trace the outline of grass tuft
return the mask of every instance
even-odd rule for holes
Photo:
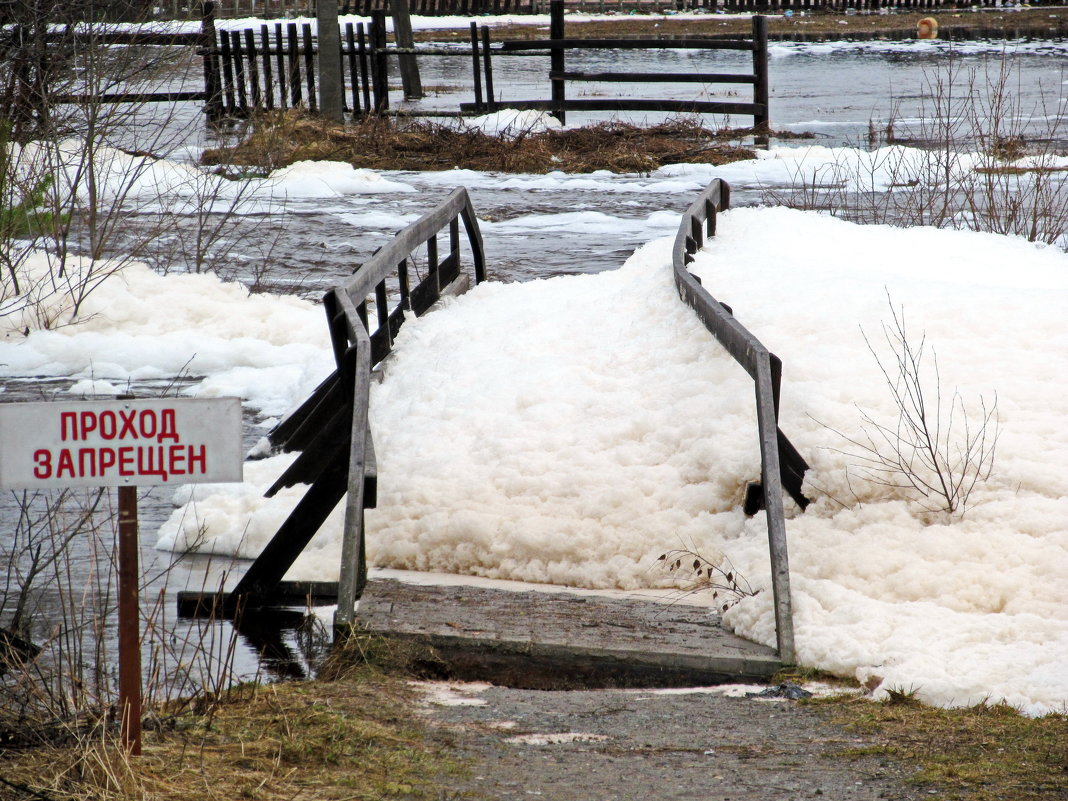
[[[408,674],[385,672],[382,658],[347,663],[334,680],[249,686],[206,713],[188,713],[169,719],[168,725],[145,732],[142,757],[128,758],[111,731],[101,730],[79,742],[50,747],[0,751],[0,771],[7,788],[30,798],[130,801],[134,799],[228,801],[247,798],[262,801],[303,798],[375,801],[390,799],[436,800],[442,797],[442,778],[462,772],[462,767],[446,755],[444,746],[432,744],[417,713]],[[365,648],[386,649],[383,643],[366,641]]]
[[[937,790],[940,797],[962,801],[1045,801],[1068,798],[1068,715],[1054,714],[1035,719],[1027,718],[1006,704],[981,704],[970,708],[944,709],[925,706],[916,699],[914,691],[892,690],[888,701],[879,703],[864,699],[821,699],[804,702],[824,711],[834,723],[859,732],[876,741],[865,749],[841,752],[846,757],[880,754],[918,766],[912,782]]]
[[[292,110],[283,112],[269,112],[254,120],[245,139],[233,147],[205,150],[201,162],[210,166],[243,165],[264,173],[304,160],[344,161],[357,168],[432,171],[460,168],[484,171],[538,173],[553,171],[579,173],[607,170],[618,173],[648,172],[669,163],[700,163],[723,164],[755,157],[752,150],[729,143],[753,132],[746,130],[711,131],[690,118],[680,118],[646,128],[617,122],[561,131],[521,132],[516,137],[490,136],[479,130],[424,121],[398,121],[388,118],[368,118],[350,125],[336,125]]]

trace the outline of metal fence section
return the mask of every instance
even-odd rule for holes
[[[714,298],[688,269],[695,253],[703,246],[706,237],[715,235],[717,213],[729,207],[729,185],[715,178],[684,213],[674,244],[673,265],[676,285],[682,299],[693,308],[706,327],[754,380],[759,440],[762,466],[760,484],[747,498],[747,512],[755,512],[762,505],[766,513],[771,563],[778,652],[785,665],[796,662],[791,606],[789,568],[782,492],[784,488],[803,509],[809,503],[801,491],[804,474],[808,465],[778,427],[779,392],[781,377],[781,361],[735,319],[731,309]]]

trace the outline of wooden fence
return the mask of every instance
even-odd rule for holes
[[[204,50],[206,109],[210,120],[227,116],[246,116],[255,111],[306,106],[312,113],[318,110],[317,85],[317,66],[318,52],[310,23],[276,22],[270,25],[264,23],[257,29],[211,31],[215,43]],[[349,88],[344,97],[344,110],[355,115],[384,110],[388,103],[385,28],[383,15],[376,14],[371,25],[347,23],[342,30],[341,57],[343,82],[347,71]]]
[[[421,316],[444,295],[462,292],[471,280],[462,269],[460,228],[463,224],[470,250],[474,280],[479,283],[487,278],[480,230],[466,190],[460,187],[435,209],[396,234],[394,238],[357,269],[350,280],[326,293],[324,301],[336,369],[306,400],[268,435],[274,450],[300,453],[267,492],[267,496],[297,484],[309,485],[302,499],[230,593],[179,593],[179,613],[185,615],[212,614],[239,615],[251,609],[312,601],[339,604],[335,623],[342,628],[352,624],[354,607],[366,580],[363,511],[376,505],[377,469],[368,415],[368,401],[372,370],[391,352],[395,337],[408,315]],[[340,578],[338,583],[284,582],[284,575],[342,498],[346,499]],[[412,262],[417,251],[420,256],[422,278],[413,283]],[[437,237],[447,231],[447,250],[441,254]]]
[[[792,619],[785,521],[782,495],[784,488],[803,510],[809,502],[802,492],[802,483],[808,465],[777,425],[782,367],[780,360],[734,318],[732,310],[712,296],[688,267],[708,236],[715,235],[718,212],[729,207],[730,189],[725,182],[715,178],[685,212],[674,242],[673,265],[676,286],[682,299],[693,308],[706,327],[755,381],[758,433],[762,467],[760,485],[750,485],[745,504],[746,514],[753,514],[763,506],[767,519],[779,658],[786,664],[796,663]]]
[[[475,72],[475,103],[461,104],[461,111],[483,113],[500,107],[547,110],[564,123],[567,111],[607,112],[622,111],[645,111],[753,116],[755,129],[766,131],[769,122],[768,89],[767,23],[765,17],[757,15],[752,18],[752,39],[694,38],[566,38],[563,0],[551,2],[549,39],[540,40],[513,40],[501,42],[497,48],[492,47],[489,30],[483,27],[481,35],[481,59],[487,90],[484,100],[479,75],[479,34],[472,22],[472,50]],[[567,70],[566,53],[570,51],[625,50],[631,51],[640,49],[735,50],[752,53],[752,73],[588,72]],[[744,84],[752,87],[752,102],[704,101],[657,98],[567,98],[566,87],[568,83],[622,83]],[[551,98],[537,100],[497,99],[493,89],[492,61],[495,56],[546,54],[550,61],[548,73]]]
[[[762,13],[787,11],[825,11],[829,12],[894,10],[903,11],[943,9],[960,5],[958,0],[566,0],[567,10],[592,14],[667,13],[683,11]],[[550,0],[409,0],[411,13],[423,16],[482,16],[488,14],[548,14]],[[315,0],[219,0],[218,16],[225,19],[252,17],[271,19],[315,16]],[[118,4],[108,11],[108,18],[135,21],[145,19],[198,19],[201,3],[197,0],[155,0],[151,4],[139,3]],[[368,16],[374,11],[390,12],[390,0],[340,0],[337,4],[341,13]],[[17,15],[5,20],[3,10],[5,5],[16,6],[11,0],[0,0],[0,22],[17,22]],[[977,0],[969,4],[990,7],[1001,6],[1000,0]],[[1033,0],[1032,5],[1054,5],[1053,0]]]

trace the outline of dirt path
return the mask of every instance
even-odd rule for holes
[[[870,742],[826,723],[816,710],[786,699],[731,697],[705,692],[629,691],[533,691],[469,684],[427,684],[426,718],[439,739],[472,765],[470,776],[443,779],[454,798],[499,800],[541,798],[557,801],[796,801],[803,798],[824,801],[865,801],[931,798],[935,791],[908,783],[909,769],[870,752]]]

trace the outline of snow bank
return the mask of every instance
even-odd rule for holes
[[[487,135],[514,139],[523,135],[563,128],[562,124],[554,117],[547,112],[530,110],[503,109],[491,114],[472,118],[462,121],[465,127],[483,132]]]
[[[800,660],[839,673],[883,677],[882,690],[911,687],[931,703],[959,705],[1004,700],[1032,714],[1063,708],[1068,700],[1068,674],[1060,663],[1068,641],[1068,479],[1055,466],[1068,455],[1068,434],[1053,423],[1068,412],[1064,391],[1068,349],[1062,318],[1068,295],[1068,258],[1059,250],[990,234],[856,226],[828,217],[780,209],[738,209],[725,216],[716,239],[694,266],[705,282],[784,362],[782,425],[815,468],[807,482],[816,503],[788,524]],[[857,450],[816,420],[855,437],[861,426],[859,407],[891,427],[897,418],[877,364],[863,341],[862,330],[888,366],[891,359],[879,322],[890,321],[887,293],[901,309],[915,342],[925,332],[929,349],[936,350],[945,404],[956,389],[976,413],[979,395],[997,400],[1001,434],[992,479],[977,486],[963,516],[931,515],[910,495],[857,480],[859,458],[839,452]],[[772,643],[774,626],[770,598],[763,595],[732,608],[725,619],[742,634]],[[746,535],[726,548],[743,574],[765,578],[766,549],[761,519],[746,523]]]
[[[126,382],[180,376],[203,377],[185,391],[204,397],[241,395],[252,407],[272,416],[284,413],[315,387],[332,367],[321,310],[296,297],[250,294],[241,284],[224,282],[211,274],[176,274],[160,276],[141,263],[115,264],[71,259],[65,277],[57,279],[54,258],[44,253],[34,253],[27,261],[26,274],[34,276],[29,294],[7,300],[0,309],[0,363],[3,375],[67,377],[77,380],[72,392],[109,392],[102,380],[123,387]],[[75,300],[79,301],[76,325],[72,324]]]

